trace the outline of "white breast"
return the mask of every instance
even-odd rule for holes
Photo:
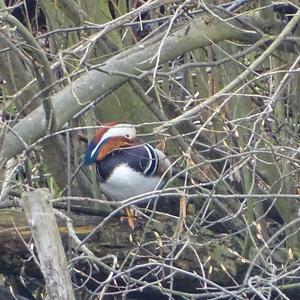
[[[118,201],[124,200],[131,197],[139,195],[158,189],[162,186],[163,182],[162,181],[160,185],[160,177],[147,177],[142,174],[132,170],[129,166],[125,164],[121,164],[116,168],[106,182],[100,184],[102,190],[111,200]]]

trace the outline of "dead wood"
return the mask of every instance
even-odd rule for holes
[[[182,232],[178,232],[178,218],[167,214],[156,214],[151,222],[143,218],[138,220],[137,226],[133,232],[127,224],[121,223],[119,217],[114,217],[98,231],[93,234],[86,244],[90,250],[94,253],[96,258],[101,258],[111,255],[116,257],[119,265],[126,271],[134,256],[135,266],[141,266],[132,273],[135,278],[139,278],[150,270],[145,265],[151,260],[160,263],[170,264],[169,258],[173,250],[174,261],[172,265],[192,273],[198,274],[207,273],[210,268],[210,279],[223,284],[231,281],[224,271],[223,266],[233,276],[237,275],[238,257],[232,253],[231,248],[239,249],[242,242],[242,237],[217,234],[197,226],[192,227],[190,233],[185,226]],[[1,273],[12,273],[35,277],[38,276],[38,269],[34,264],[32,258],[28,263],[24,261],[33,255],[29,251],[32,240],[32,235],[23,212],[16,209],[1,209],[0,214],[0,257]],[[74,229],[79,239],[83,239],[98,225],[103,221],[103,217],[80,215],[72,213],[69,218],[73,220]],[[183,277],[186,283],[180,288],[185,290],[194,291],[203,284],[198,280],[179,272],[175,277],[179,286]],[[58,224],[64,247],[67,248],[68,230],[64,222],[59,217]],[[106,266],[101,266],[102,274],[107,274],[109,270]],[[187,217],[186,223],[189,227],[194,220]],[[74,259],[81,251],[73,251],[73,256],[68,256]],[[122,269],[116,268],[116,275]],[[74,249],[78,248],[78,244],[74,243]],[[166,274],[170,272],[166,267]],[[27,274],[21,274],[25,270]]]
[[[47,189],[41,189],[30,192],[24,192],[22,196],[22,206],[25,212],[27,220],[31,230],[40,265],[46,284],[49,299],[75,299],[70,276],[68,269],[67,262],[57,225],[53,208],[50,201],[51,199],[51,195]]]

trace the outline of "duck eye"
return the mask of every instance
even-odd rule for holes
[[[125,137],[129,138],[130,137],[129,134],[126,134]]]

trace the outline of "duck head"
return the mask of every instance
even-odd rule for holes
[[[84,157],[84,164],[89,165],[95,163],[99,160],[102,160],[106,155],[110,153],[114,150],[119,148],[133,146],[135,143],[136,135],[136,131],[135,127],[131,124],[114,122],[105,123],[105,124],[95,132],[95,136],[89,144]]]

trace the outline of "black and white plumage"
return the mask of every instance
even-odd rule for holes
[[[85,155],[85,164],[96,163],[97,176],[99,180],[101,189],[108,198],[112,200],[119,201],[159,189],[163,186],[171,174],[171,164],[162,151],[149,144],[136,143],[136,130],[132,125],[121,123],[109,123],[97,131],[94,138],[89,145]]]

